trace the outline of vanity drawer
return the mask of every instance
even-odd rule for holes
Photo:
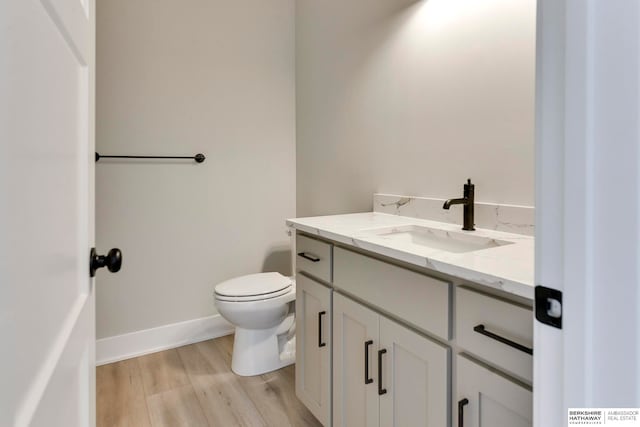
[[[450,337],[449,317],[450,309],[449,305],[451,284],[386,262],[341,248],[335,247],[334,252],[334,269],[333,273],[334,287],[345,291],[353,296],[417,327],[433,334],[446,340]]]
[[[533,348],[533,312],[530,308],[490,296],[459,286],[456,290],[456,337],[458,345],[470,353],[502,368],[509,372],[530,382],[532,381],[532,354],[528,354]]]
[[[328,243],[297,234],[296,239],[296,245],[297,259],[296,263],[298,271],[302,271],[317,278],[326,282],[331,282],[331,265],[332,245]]]

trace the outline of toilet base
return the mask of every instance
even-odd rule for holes
[[[232,359],[232,371],[241,376],[255,376],[283,368],[295,362],[295,337],[290,332],[289,327],[283,330],[283,325],[287,324],[290,326],[293,322],[293,316],[289,316],[282,324],[272,328],[260,330],[253,330],[236,327]]]

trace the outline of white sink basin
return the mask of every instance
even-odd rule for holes
[[[395,246],[417,246],[454,253],[463,253],[487,249],[512,244],[513,242],[478,236],[468,233],[456,232],[421,226],[415,225],[401,226],[362,230],[358,233],[358,237],[373,241],[378,241]]]

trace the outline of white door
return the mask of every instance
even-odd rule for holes
[[[87,426],[95,424],[94,407],[94,294],[89,276],[89,252],[94,240],[94,165],[94,0],[2,0],[0,4],[0,339],[0,426]]]
[[[456,410],[455,414],[454,425],[469,427],[493,426],[498,427],[532,427],[533,398],[531,390],[510,380],[496,372],[480,365],[462,356],[457,355],[457,365],[456,398],[453,403]]]
[[[296,347],[296,362],[295,367],[296,395],[322,424],[326,426],[330,425],[331,409],[331,359],[332,337],[331,314],[331,289],[301,274],[296,275],[296,328],[297,332]]]
[[[562,329],[534,321],[534,426],[539,427],[566,426],[568,408],[640,407],[640,213],[640,46],[640,2],[601,0],[538,0],[538,12],[536,122],[536,285],[562,291]]]
[[[380,426],[389,427],[438,427],[447,425],[448,415],[448,407],[449,349],[402,326],[386,318],[380,316],[380,349],[387,352],[380,356],[382,376],[377,380],[387,392],[379,396],[380,414]]]
[[[333,427],[379,427],[379,410],[378,387],[379,383],[377,357],[379,348],[379,315],[373,311],[341,295],[334,293],[333,319]]]

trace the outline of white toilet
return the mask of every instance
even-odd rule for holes
[[[275,272],[247,275],[228,280],[217,285],[214,292],[215,304],[221,316],[235,326],[235,335],[232,360],[232,370],[237,374],[243,376],[253,376],[276,370],[294,363],[295,359],[295,322],[293,305],[295,300],[295,280]]]

